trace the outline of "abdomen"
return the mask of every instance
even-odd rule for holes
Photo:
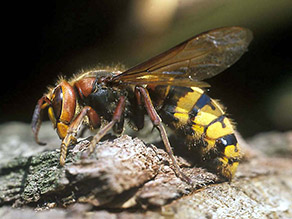
[[[203,160],[207,160],[208,165],[218,173],[229,180],[232,178],[237,168],[240,157],[239,147],[235,136],[233,127],[230,121],[226,116],[224,111],[220,105],[214,100],[209,97],[202,89],[195,87],[185,87],[165,86],[163,87],[155,87],[150,90],[150,94],[164,123],[184,136],[189,145],[193,146],[198,148]]]

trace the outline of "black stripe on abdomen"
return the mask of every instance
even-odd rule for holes
[[[214,110],[215,110],[215,106],[211,103],[211,99],[208,95],[207,96],[204,92],[194,105],[192,109],[189,113],[190,117],[191,118],[195,117],[200,110],[205,106],[208,105]]]
[[[228,145],[232,145],[236,146],[237,144],[237,140],[234,134],[231,134],[227,135],[217,139],[217,149],[223,152],[224,152],[226,146],[227,147]]]
[[[207,125],[206,126],[204,129],[204,134],[206,134],[206,132],[208,128],[208,127],[217,122],[220,122],[222,126],[223,129],[224,127],[225,129],[226,125],[224,122],[224,118],[226,118],[225,115],[222,115],[218,117],[211,122]]]

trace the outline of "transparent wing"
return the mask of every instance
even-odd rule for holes
[[[202,87],[207,86],[207,83],[200,82],[200,81],[214,76],[220,73],[237,61],[245,52],[252,38],[252,34],[250,30],[240,27],[226,27],[212,30],[198,35],[185,41],[171,49],[144,62],[114,77],[112,81],[119,81],[130,84],[147,84],[151,83],[160,84],[174,84],[184,82],[193,86],[198,86]]]

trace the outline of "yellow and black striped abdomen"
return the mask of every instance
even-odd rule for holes
[[[204,93],[202,89],[195,87],[178,87],[172,86],[167,88],[167,93],[163,103],[163,105],[159,111],[164,122],[172,128],[185,136],[189,145],[199,146],[199,150],[202,156],[202,159],[207,161],[206,163],[218,173],[224,177],[230,180],[233,176],[237,168],[240,157],[239,147],[235,136],[233,127],[230,121],[226,116],[221,106],[214,100]]]

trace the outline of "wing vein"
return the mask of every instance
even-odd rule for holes
[[[151,83],[158,84],[173,84],[185,82],[187,84],[197,85],[199,86],[207,83],[199,83],[199,81],[212,77],[220,73],[236,62],[247,50],[247,48],[252,38],[252,34],[250,30],[240,27],[225,27],[208,31],[189,39],[167,51],[131,68],[128,70],[118,75],[113,77],[111,82],[134,84],[142,84],[141,80],[144,80],[143,84],[147,84]],[[186,79],[193,79],[192,83]]]

